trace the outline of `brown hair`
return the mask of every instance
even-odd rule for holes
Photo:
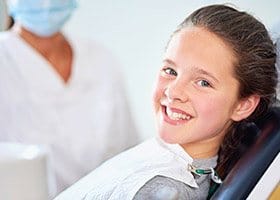
[[[225,43],[231,47],[237,59],[237,63],[234,63],[235,77],[240,82],[239,93],[239,99],[245,98],[251,95],[256,94],[260,96],[260,101],[256,109],[247,119],[240,122],[233,122],[227,132],[219,152],[219,158],[217,168],[218,172],[223,179],[237,159],[241,151],[238,149],[246,132],[242,131],[242,123],[253,121],[262,116],[269,108],[276,98],[277,73],[275,65],[276,59],[275,47],[264,25],[248,13],[239,11],[227,5],[211,5],[196,10],[181,23],[175,33],[186,27],[195,26],[202,27],[222,38]]]

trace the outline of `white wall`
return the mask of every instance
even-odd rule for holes
[[[198,7],[211,3],[223,3],[226,1],[217,1],[157,0],[80,0],[78,8],[71,21],[67,24],[66,29],[80,36],[91,38],[102,43],[110,49],[119,59],[122,65],[132,108],[138,127],[143,139],[153,135],[155,132],[151,100],[154,80],[161,61],[161,56],[170,34],[183,19],[191,12]],[[280,21],[280,0],[251,0],[241,1],[230,1],[239,8],[247,11],[256,16],[269,27]]]
[[[8,16],[7,18],[7,14],[6,1],[4,0],[0,0],[0,31],[2,31],[6,29],[8,21],[7,20]]]

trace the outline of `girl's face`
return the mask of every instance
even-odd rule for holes
[[[198,158],[214,156],[217,152],[226,130],[232,122],[234,113],[239,104],[238,97],[239,82],[234,77],[233,66],[235,58],[231,49],[219,37],[203,28],[194,27],[185,28],[174,35],[167,48],[157,81],[153,100],[159,134],[162,139],[169,143],[178,143],[192,156]]]

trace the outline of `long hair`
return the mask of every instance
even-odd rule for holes
[[[246,119],[239,122],[233,122],[227,131],[219,151],[219,156],[217,168],[218,172],[223,179],[243,151],[241,148],[244,140],[248,136],[244,130],[244,125],[249,122],[253,122],[267,112],[268,109],[274,101],[276,97],[277,73],[276,66],[275,68],[276,56],[275,47],[264,25],[250,14],[236,10],[236,9],[226,5],[212,5],[210,6],[203,7],[195,11],[182,22],[174,33],[176,33],[185,28],[194,26],[198,27],[202,27],[215,34],[219,37],[232,49],[237,61],[234,65],[234,76],[239,82],[239,99],[245,98],[251,95],[256,94],[260,96],[260,101],[254,112]]]

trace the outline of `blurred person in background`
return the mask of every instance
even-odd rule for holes
[[[51,163],[56,175],[57,192],[61,191],[96,167],[102,162],[138,142],[138,136],[130,112],[122,77],[118,63],[108,50],[101,45],[87,40],[78,39],[61,32],[62,27],[70,18],[77,5],[76,0],[7,0],[8,13],[15,20],[12,29],[0,33],[0,141],[8,141],[32,144],[40,144],[49,146]]]

